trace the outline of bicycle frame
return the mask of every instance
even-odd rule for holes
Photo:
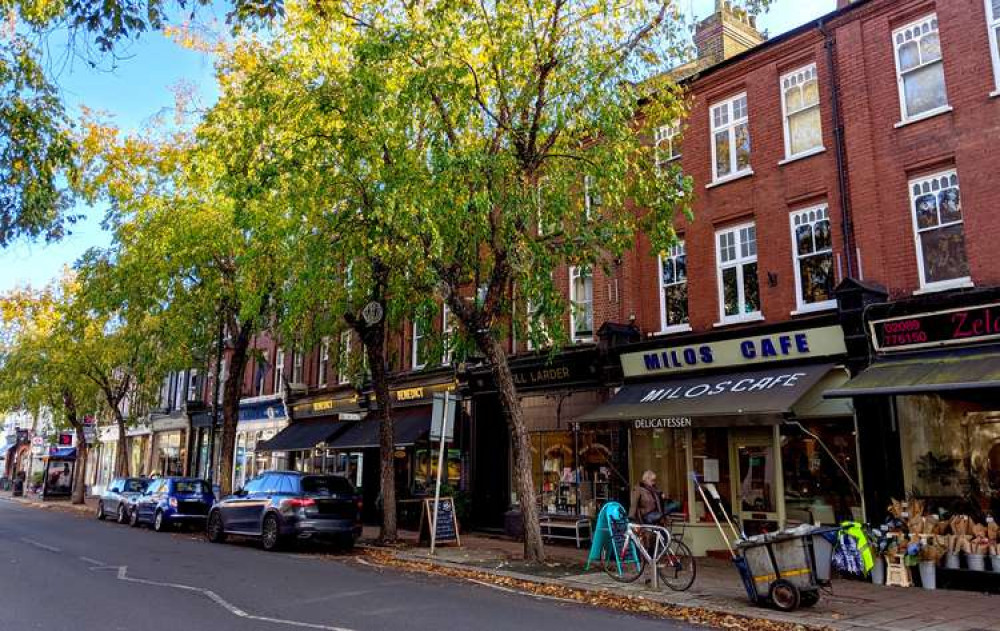
[[[630,543],[634,544],[633,551],[637,549],[652,570],[653,577],[652,581],[654,589],[659,589],[659,577],[657,569],[657,563],[667,552],[672,539],[669,529],[661,526],[629,523],[626,532],[621,551],[615,550],[615,556],[621,573],[621,564],[624,560]],[[647,531],[653,533],[655,537],[652,556],[640,536],[642,531]]]

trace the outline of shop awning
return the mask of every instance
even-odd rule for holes
[[[50,448],[46,457],[50,459],[72,459],[76,457],[76,447],[60,447],[58,448]]]
[[[269,440],[258,443],[257,451],[295,451],[312,449],[332,436],[347,426],[345,422],[332,419],[323,419],[293,422]]]
[[[918,394],[993,388],[1000,388],[1000,349],[993,347],[989,349],[968,349],[920,353],[879,360],[842,387],[826,392],[827,398],[881,395],[895,395]]]
[[[431,419],[431,406],[420,406],[412,408],[405,408],[393,411],[394,442],[397,447],[410,446],[429,432]],[[379,446],[379,429],[380,421],[376,412],[372,412],[365,420],[356,423],[349,429],[328,443],[328,447],[343,450],[350,449],[373,448]]]
[[[703,427],[777,424],[825,378],[834,370],[833,364],[813,364],[695,377],[690,377],[625,385],[608,403],[576,420],[583,422],[622,421],[651,421],[650,427],[683,427],[691,425]]]

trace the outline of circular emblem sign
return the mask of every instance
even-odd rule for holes
[[[372,301],[365,306],[362,311],[362,316],[366,323],[370,325],[373,325],[379,322],[383,316],[383,308],[381,304],[376,301]]]

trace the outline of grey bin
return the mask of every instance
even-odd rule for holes
[[[812,540],[816,566],[815,568],[816,580],[820,582],[825,582],[831,580],[832,576],[832,558],[835,546],[837,529],[832,528],[813,532]]]
[[[813,572],[813,563],[809,549],[812,537],[776,534],[754,541],[739,544],[741,554],[746,558],[749,571],[759,594],[768,594],[771,584],[779,577],[794,585],[802,592],[816,589],[816,578]]]

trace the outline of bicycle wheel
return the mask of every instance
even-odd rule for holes
[[[616,581],[624,583],[631,583],[637,580],[643,573],[645,569],[646,561],[632,540],[628,540],[625,546],[625,552],[621,554],[622,559],[616,559],[615,554],[606,546],[601,553],[601,563],[606,574]]]
[[[659,580],[666,584],[669,588],[675,591],[685,591],[690,588],[696,577],[696,562],[689,548],[682,541],[672,540],[666,550],[657,561],[657,569]]]

